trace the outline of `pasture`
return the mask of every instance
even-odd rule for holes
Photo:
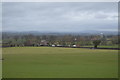
[[[119,46],[117,45],[106,46],[102,45],[98,45],[98,48],[119,48]],[[95,47],[93,46],[80,46],[83,47]]]
[[[4,57],[3,64],[3,78],[117,78],[118,72],[118,51],[116,50],[104,50],[90,49],[72,48],[67,48],[49,47],[14,47],[10,48],[10,47],[8,48],[3,48],[3,59]]]

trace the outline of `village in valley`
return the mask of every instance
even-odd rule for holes
[[[109,48],[118,48],[118,36],[116,35],[105,35],[102,33],[101,33],[97,35],[79,35],[65,34],[59,35],[61,34],[53,35],[46,34],[38,35],[26,34],[22,35],[18,34],[16,35],[8,33],[3,33],[3,43],[2,47],[17,47],[32,46],[37,47],[42,46],[57,47],[92,47],[97,48],[97,46],[102,46],[106,48],[106,46]]]

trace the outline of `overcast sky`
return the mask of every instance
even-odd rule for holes
[[[53,32],[74,32],[94,30],[105,31],[117,31],[118,29],[118,3],[116,2],[102,2],[104,3],[96,2],[88,2],[90,3],[84,2],[60,2],[44,2],[46,3],[40,2],[21,2],[17,3],[13,2],[7,2],[9,3],[4,3],[2,4],[3,22],[3,31],[35,31],[48,32],[46,31]]]

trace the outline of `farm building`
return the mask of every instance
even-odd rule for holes
[[[48,46],[48,42],[45,40],[41,40],[40,45],[41,46]]]

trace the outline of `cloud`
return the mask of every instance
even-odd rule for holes
[[[107,30],[105,31],[112,29],[110,30],[117,29],[115,30],[119,29],[117,27],[118,12],[117,11],[118,7],[117,6],[118,4],[114,2],[101,2],[103,3],[97,2],[77,2],[79,3],[73,2],[38,2],[40,3],[32,2],[25,2],[17,3],[13,2],[7,3],[6,2],[2,4],[3,10],[3,30],[6,31],[52,31],[57,31],[61,32],[66,31],[72,32],[86,30]]]

